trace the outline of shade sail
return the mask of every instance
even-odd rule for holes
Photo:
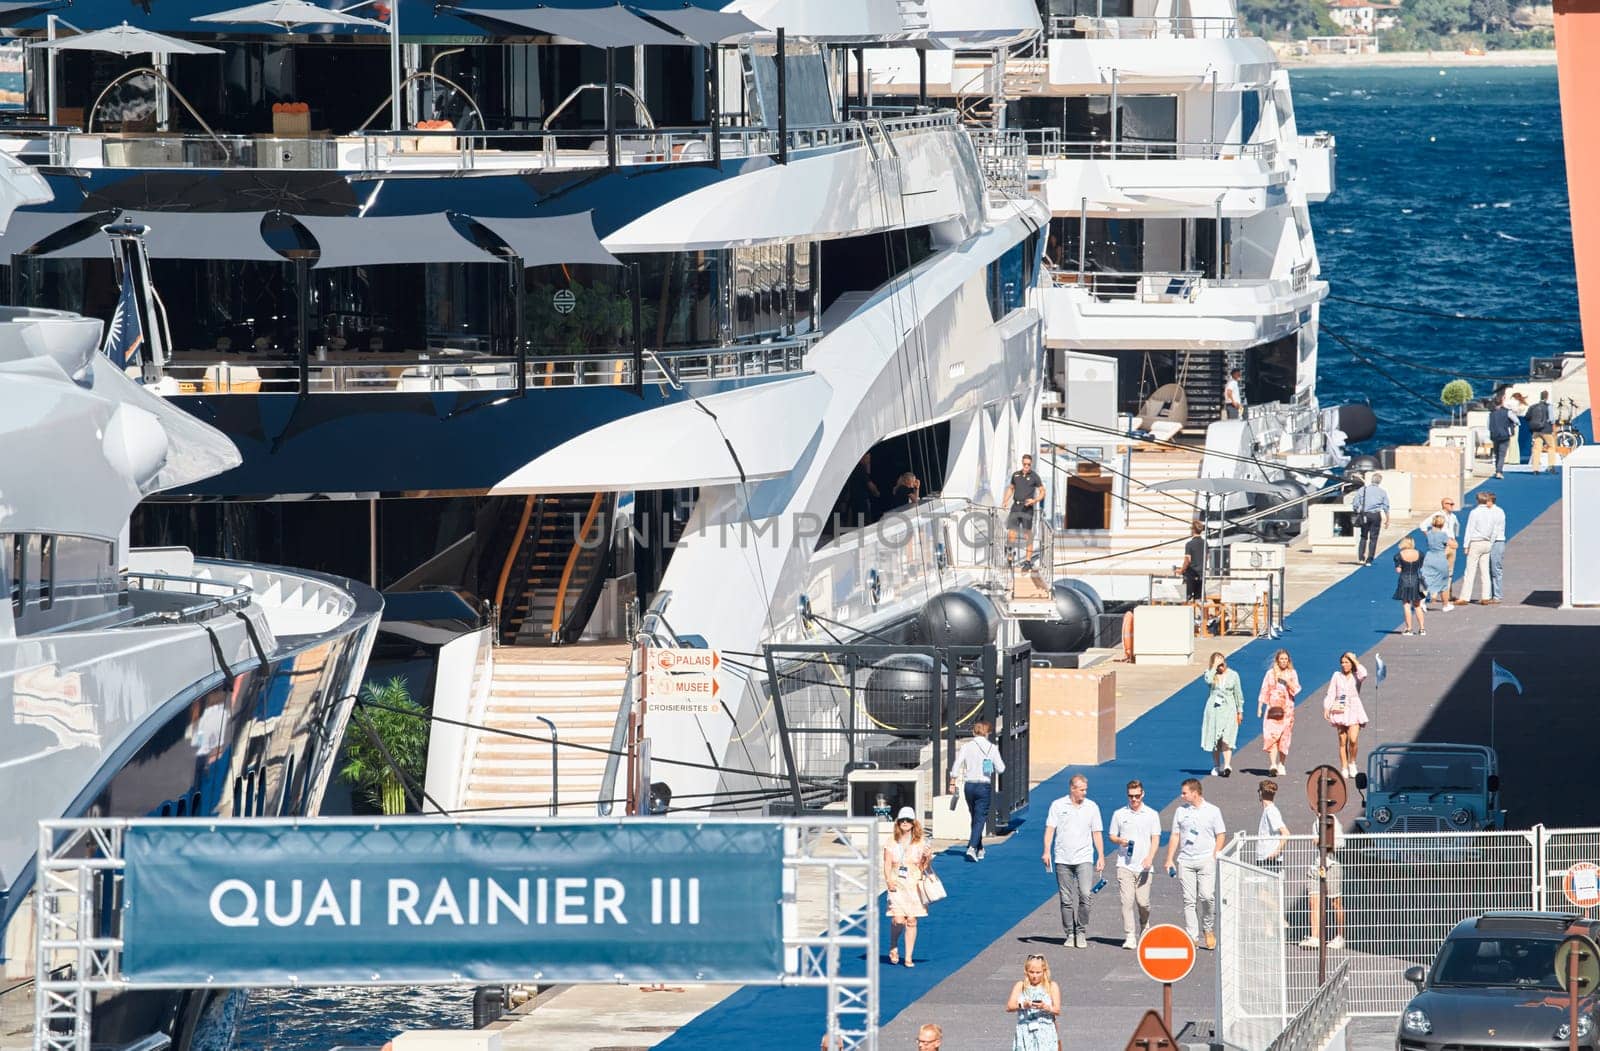
[[[273,250],[262,238],[261,229],[264,211],[207,213],[132,211],[121,212],[120,219],[147,227],[144,242],[149,256],[154,259],[214,259],[286,263],[286,258]],[[109,254],[109,243],[104,236],[97,233],[73,244],[45,254],[47,258],[100,258]]]
[[[332,9],[304,0],[268,0],[270,1],[194,17],[191,21],[200,22],[243,24],[259,23],[280,26],[287,31],[297,26],[316,25],[337,25],[360,26],[388,30],[388,25],[384,22]]]
[[[318,269],[366,265],[413,263],[505,263],[504,259],[480,248],[461,234],[443,212],[407,216],[334,218],[296,215],[295,219],[309,230],[319,245],[320,257],[314,266]]]
[[[534,33],[562,37],[587,45],[602,48],[630,47],[644,45],[684,46],[691,43],[683,37],[669,32],[634,14],[620,4],[602,8],[570,9],[541,6],[509,9],[455,8],[450,12],[459,16],[500,23]]]
[[[35,3],[17,2],[0,2],[0,26],[10,26],[35,15],[45,13],[59,6],[52,0],[41,0]]]
[[[474,221],[487,228],[507,244],[527,267],[565,263],[585,263],[605,265],[620,265],[619,261],[607,251],[594,231],[591,211],[573,214],[544,217],[473,217]]]
[[[762,26],[741,13],[709,10],[688,6],[662,10],[634,8],[638,13],[669,26],[688,40],[704,45],[719,44],[740,37],[768,32]]]
[[[793,472],[816,440],[833,389],[821,376],[807,375],[653,408],[585,431],[513,472],[490,490],[493,494],[614,491],[684,488],[739,482],[741,465],[748,481],[778,477]],[[730,453],[729,445],[738,451],[738,465]]]
[[[124,21],[121,25],[48,41],[33,43],[31,47],[52,50],[92,51],[126,56],[136,54],[161,54],[166,55],[189,54],[223,54],[221,49],[181,39],[130,25]]]

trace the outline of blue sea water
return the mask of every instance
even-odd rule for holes
[[[1439,410],[1436,395],[1452,376],[1468,377],[1478,395],[1489,391],[1494,376],[1525,378],[1530,357],[1581,349],[1555,67],[1483,69],[1358,69],[1293,73],[1292,81],[1300,132],[1324,129],[1337,135],[1336,193],[1311,211],[1323,273],[1336,297],[1486,316],[1571,319],[1571,324],[1495,324],[1433,319],[1358,306],[1330,299],[1323,305],[1318,394],[1325,405],[1370,398],[1379,418],[1378,445],[1419,440]],[[1359,351],[1394,376],[1391,381],[1357,360],[1333,333],[1365,348]]]
[[[1577,310],[1555,69],[1459,69],[1350,69],[1295,74],[1293,82],[1300,131],[1331,130],[1338,138],[1336,193],[1311,211],[1323,268],[1334,295],[1383,304],[1479,315],[1573,319],[1570,325],[1506,325],[1432,319],[1330,301],[1324,307],[1318,390],[1324,404],[1370,399],[1379,416],[1381,445],[1418,440],[1439,410],[1436,393],[1451,376],[1523,377],[1530,357],[1578,349]],[[470,993],[451,990],[319,990],[257,993],[241,1034],[240,1051],[324,1051],[338,1044],[379,1044],[405,1029],[470,1026]],[[1358,362],[1327,330],[1354,342],[1410,392]],[[1481,393],[1492,385],[1489,380],[1471,379]]]

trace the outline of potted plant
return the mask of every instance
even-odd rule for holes
[[[414,783],[421,783],[425,774],[430,725],[424,708],[411,699],[405,678],[397,676],[382,684],[368,683],[360,693],[359,710],[352,717],[345,744],[347,762],[339,773],[386,816],[406,813],[405,787],[389,759]],[[388,760],[373,739],[373,733],[381,740]]]
[[[1460,424],[1462,408],[1474,398],[1474,390],[1467,381],[1458,378],[1452,380],[1445,384],[1441,391],[1440,399],[1443,404],[1451,409],[1453,423]]]

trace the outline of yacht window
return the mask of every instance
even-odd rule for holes
[[[635,342],[634,307],[639,293],[633,266],[603,266],[584,264],[568,264],[524,269],[523,333],[531,356],[632,353]],[[657,304],[638,302],[641,322],[648,331],[656,318]]]

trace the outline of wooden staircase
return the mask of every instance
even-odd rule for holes
[[[628,672],[628,648],[625,644],[563,649],[558,654],[576,659],[553,660],[556,651],[516,647],[497,647],[483,726],[470,746],[461,797],[464,808],[514,816],[548,815],[554,795],[559,803],[558,813],[569,816],[595,816],[607,754],[571,746],[609,749]],[[547,742],[552,732],[540,716],[554,724],[557,746]]]
[[[532,494],[525,499],[510,548],[505,558],[495,592],[495,604],[500,613],[498,642],[538,645],[575,641],[593,609],[609,561],[610,547],[606,540],[615,498],[609,493]]]

